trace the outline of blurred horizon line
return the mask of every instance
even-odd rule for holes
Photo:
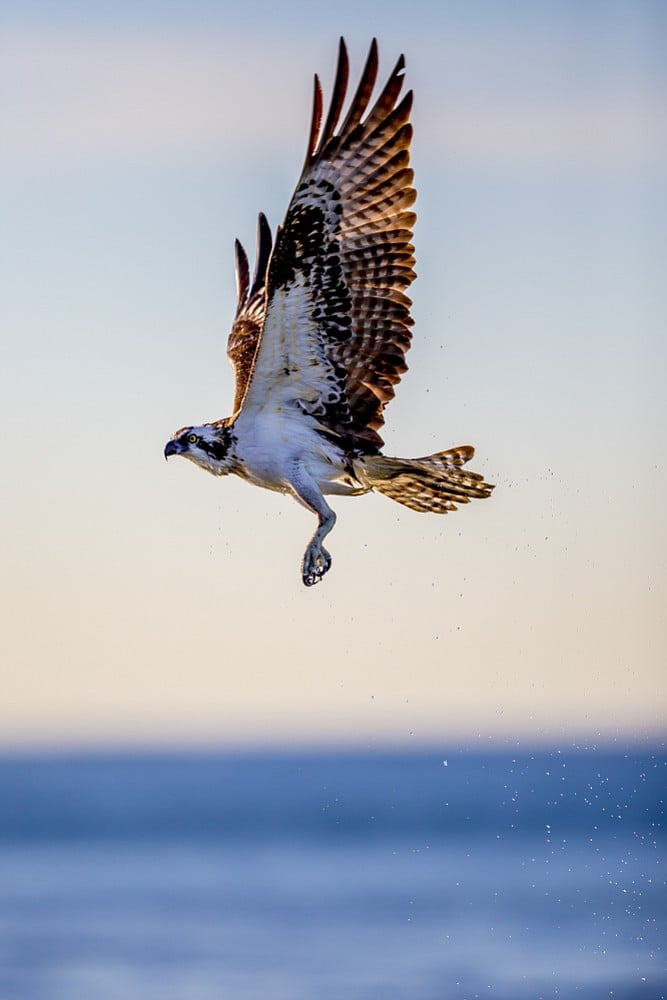
[[[18,743],[0,743],[0,762],[18,758],[65,757],[98,759],[134,757],[157,758],[205,758],[278,756],[286,758],[300,756],[322,757],[333,756],[417,756],[431,753],[472,754],[487,752],[500,754],[514,750],[523,754],[572,754],[600,752],[616,755],[639,752],[667,752],[667,734],[656,731],[649,733],[596,734],[588,737],[572,735],[559,739],[550,734],[541,737],[527,736],[492,735],[415,740],[409,742],[397,740],[326,740],[318,741],[305,739],[260,741],[114,741],[81,742],[29,741]]]

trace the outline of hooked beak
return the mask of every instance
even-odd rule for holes
[[[174,455],[181,454],[182,448],[178,441],[172,439],[168,441],[164,449],[164,454],[166,461],[170,456]]]

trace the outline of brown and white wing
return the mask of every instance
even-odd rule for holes
[[[383,444],[377,430],[383,425],[383,411],[406,367],[405,355],[410,343],[410,300],[404,292],[415,277],[412,235],[415,216],[410,209],[416,198],[409,162],[411,91],[398,102],[405,74],[402,55],[374,104],[370,104],[378,69],[377,43],[373,40],[360,82],[343,121],[339,123],[347,91],[348,57],[342,38],[330,108],[323,128],[321,87],[316,76],[312,123],[304,169],[276,240],[267,275],[267,302],[262,333],[242,410],[293,404],[316,419],[324,432],[337,436],[349,448],[372,453]]]
[[[245,395],[264,321],[266,300],[265,287],[267,268],[272,248],[272,235],[264,214],[260,213],[258,223],[255,270],[251,284],[247,256],[241,243],[237,239],[235,245],[236,259],[237,309],[227,345],[227,354],[235,374],[234,414],[239,410]]]

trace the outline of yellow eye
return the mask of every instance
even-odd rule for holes
[[[196,443],[198,441],[198,437],[197,435],[193,433],[188,436],[188,442],[192,444]]]

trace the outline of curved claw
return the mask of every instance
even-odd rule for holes
[[[304,585],[309,587],[319,582],[330,568],[332,563],[332,559],[329,553],[324,547],[320,546],[310,545],[304,555],[302,566],[302,577]]]

